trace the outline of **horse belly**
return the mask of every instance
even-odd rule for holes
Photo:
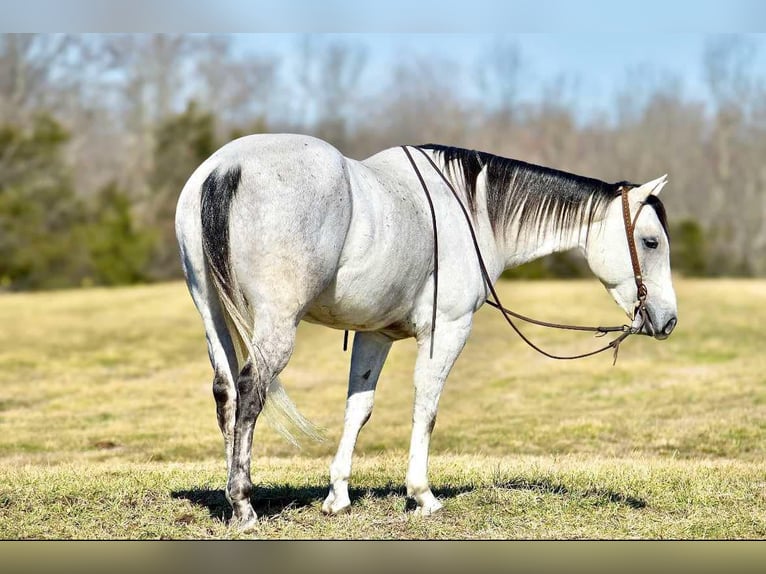
[[[354,330],[382,330],[388,327],[405,337],[414,334],[414,326],[411,327],[410,315],[432,272],[433,247],[422,213],[414,207],[409,197],[403,197],[394,191],[386,190],[377,194],[368,193],[354,199],[354,213],[336,275],[333,280],[312,304],[305,318],[311,321],[338,328]]]
[[[304,319],[308,321],[340,329],[367,331],[388,330],[400,336],[410,336],[414,334],[414,326],[409,318],[425,278],[414,281],[412,276],[402,277],[397,274],[392,275],[368,268],[368,272],[360,275],[339,270],[338,276],[318,298],[311,305]]]

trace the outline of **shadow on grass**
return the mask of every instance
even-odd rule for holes
[[[328,491],[328,486],[308,486],[298,487],[283,485],[277,485],[270,487],[255,487],[250,499],[258,516],[269,517],[278,515],[286,509],[304,508],[323,501]],[[206,507],[213,518],[228,521],[232,515],[232,511],[222,489],[196,489],[174,491],[170,494],[173,498],[187,500],[196,505]],[[405,498],[406,492],[405,487],[387,486],[364,488],[349,488],[349,496],[352,502],[361,498],[385,499],[392,496]],[[434,496],[448,499],[465,492],[476,490],[473,485],[452,487],[433,487]],[[414,500],[406,499],[405,510],[413,510],[415,506]]]
[[[494,487],[515,490],[524,490],[536,492],[543,494],[553,494],[575,499],[592,499],[595,503],[624,505],[634,509],[641,509],[647,507],[647,502],[643,499],[617,492],[610,489],[594,488],[585,490],[571,489],[565,485],[546,478],[538,479],[529,479],[521,477],[517,477],[506,480],[495,481]]]
[[[494,482],[491,486],[469,484],[457,486],[433,487],[434,496],[444,499],[449,499],[461,494],[485,488],[495,488],[531,491],[576,499],[592,500],[596,504],[620,504],[635,509],[641,509],[647,507],[647,502],[643,499],[606,489],[573,490],[563,484],[546,479],[529,479],[518,477]],[[275,517],[287,509],[302,508],[321,503],[327,494],[328,486],[302,486],[276,485],[269,487],[255,487],[251,499],[254,509],[260,517]],[[206,507],[212,517],[226,522],[232,517],[232,511],[222,489],[193,488],[171,492],[173,498],[187,500],[196,505]],[[349,493],[352,503],[357,499],[367,497],[382,499],[393,496],[405,498],[406,492],[405,488],[391,485],[366,488],[350,488]],[[406,497],[405,510],[413,510],[416,506],[412,499]]]

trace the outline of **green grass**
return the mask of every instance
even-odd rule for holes
[[[766,533],[766,485],[762,469],[744,463],[581,457],[498,457],[441,454],[433,459],[434,493],[448,501],[439,517],[419,518],[407,512],[402,480],[401,456],[362,456],[357,465],[351,496],[355,508],[350,514],[336,517],[321,516],[320,503],[325,493],[326,469],[323,461],[305,458],[271,458],[260,461],[254,507],[261,517],[257,530],[246,537],[405,539],[422,538],[716,538],[763,537]],[[224,476],[217,462],[128,465],[124,463],[7,469],[3,473],[4,482],[13,486],[0,489],[0,530],[14,537],[112,538],[198,538],[243,537],[224,522],[231,515],[221,487]]]
[[[745,280],[677,281],[680,326],[667,342],[633,338],[623,345],[616,367],[607,354],[577,362],[554,362],[534,354],[519,341],[496,314],[487,308],[478,313],[474,331],[445,388],[432,445],[431,475],[435,492],[445,503],[445,512],[424,520],[407,512],[403,487],[409,439],[414,341],[396,343],[380,380],[374,415],[360,437],[352,482],[352,513],[328,519],[318,511],[327,486],[327,469],[342,427],[349,353],[342,353],[342,333],[307,324],[300,327],[296,352],[282,379],[295,402],[307,416],[327,430],[325,443],[306,443],[300,452],[262,424],[257,428],[254,452],[255,508],[264,519],[249,537],[336,538],[766,538],[766,358],[762,351],[766,318],[766,282]],[[0,538],[212,538],[241,536],[222,521],[229,512],[221,489],[225,482],[223,453],[210,386],[211,376],[201,325],[183,284],[0,296],[0,313],[6,326],[0,333]],[[613,324],[623,318],[595,281],[501,283],[503,302],[530,315],[556,321]],[[526,331],[547,348],[574,353],[603,342],[586,336],[531,328]]]

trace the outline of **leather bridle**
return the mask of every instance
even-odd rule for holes
[[[645,204],[642,202],[636,212],[635,217],[631,220],[628,194],[630,188],[624,185],[620,187],[623,219],[636,287],[637,295],[637,300],[634,312],[634,321],[636,316],[641,316],[642,320],[642,326],[646,325],[649,330],[653,330],[646,305],[648,290],[642,276],[635,240],[635,226],[639,215]]]
[[[637,300],[634,311],[633,324],[639,315],[642,320],[638,327],[627,325],[605,327],[601,326],[585,326],[554,323],[533,319],[515,312],[503,306],[494,287],[484,261],[470,216],[460,197],[452,184],[429,155],[419,147],[413,147],[424,156],[452,193],[465,217],[476,253],[484,282],[493,300],[487,297],[486,303],[499,310],[508,323],[525,343],[541,354],[552,359],[569,360],[588,357],[612,348],[616,362],[620,344],[629,336],[640,332],[645,324],[650,331],[652,329],[646,305],[648,291],[642,276],[634,237],[635,223],[644,204],[642,203],[633,219],[630,218],[629,192],[630,186],[624,185],[619,188],[621,196],[623,220],[637,292]],[[597,336],[603,336],[610,332],[620,332],[620,335],[601,348],[578,355],[555,355],[540,348],[523,334],[513,321],[511,317],[533,324],[551,328],[595,332]],[[426,195],[432,219],[434,246],[434,281],[430,355],[433,356],[433,350],[436,326],[436,315],[438,288],[438,243],[437,222],[432,198],[424,179],[407,146],[401,146],[416,174]],[[347,333],[344,342],[344,350],[347,340]]]

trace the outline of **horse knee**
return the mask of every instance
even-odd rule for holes
[[[431,406],[423,408],[424,407],[419,408],[416,406],[413,413],[413,424],[420,425],[429,433],[431,433],[435,427],[437,415],[437,409]]]
[[[370,419],[373,411],[374,403],[374,394],[371,390],[366,392],[354,394],[348,398],[346,407],[347,417],[351,420],[356,420],[360,426],[364,426]]]

